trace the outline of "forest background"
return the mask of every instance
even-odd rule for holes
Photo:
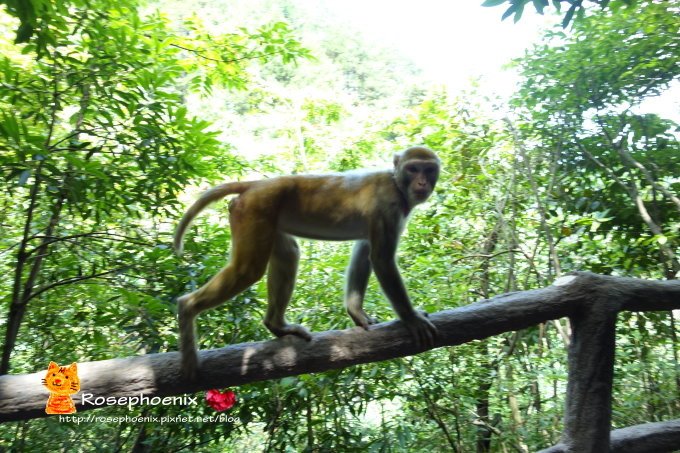
[[[200,190],[222,181],[288,174],[389,166],[393,152],[421,143],[439,152],[445,168],[434,196],[414,213],[399,248],[399,263],[414,302],[430,312],[464,305],[500,293],[546,286],[563,273],[576,270],[653,279],[676,279],[680,273],[677,253],[680,242],[680,152],[677,109],[657,108],[667,102],[680,73],[680,1],[608,1],[605,8],[563,9],[524,55],[509,62],[517,81],[509,96],[500,96],[474,79],[457,91],[440,86],[397,49],[375,43],[326,11],[298,0],[204,1],[187,11],[186,2],[138,3],[134,0],[7,1],[0,18],[0,271],[8,277],[0,283],[3,374],[44,371],[51,360],[64,364],[177,350],[175,297],[200,285],[226,262],[231,242],[224,202],[200,217],[188,237],[183,258],[174,257],[169,245],[177,219]],[[0,446],[14,450],[191,451],[534,451],[557,442],[561,431],[570,325],[563,320],[456,347],[441,348],[414,357],[241,386],[229,415],[239,419],[234,423],[68,423],[49,418],[0,425]],[[622,313],[618,323],[613,416],[614,427],[680,417],[680,375],[677,313]],[[351,327],[340,301],[351,244],[302,241],[302,261],[289,319],[317,331]],[[261,322],[267,294],[262,282],[220,308],[200,316],[200,345],[202,349],[271,338]],[[97,415],[188,415],[185,406],[98,409]],[[367,297],[367,309],[384,321],[394,316],[373,278]],[[443,59],[454,58],[457,42],[433,42]],[[208,405],[199,405],[190,414],[215,414]],[[427,24],[420,23],[407,33],[427,33]],[[486,24],[492,34],[504,10],[497,8],[497,21]]]

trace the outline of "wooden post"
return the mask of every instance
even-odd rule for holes
[[[610,451],[611,411],[612,388],[615,347],[615,334],[616,312],[602,307],[604,301],[598,301],[578,316],[571,317],[573,332],[568,355],[569,368],[563,437],[562,441],[567,447],[567,451],[577,453],[604,453]]]
[[[583,298],[579,308],[569,316],[572,327],[572,334],[568,356],[568,379],[562,440],[565,451],[576,453],[605,453],[610,451],[611,411],[613,373],[615,350],[615,331],[617,314],[622,308],[629,296],[605,279],[592,278],[589,274],[583,280],[571,275],[556,280],[555,286],[570,286],[591,280],[583,292]]]

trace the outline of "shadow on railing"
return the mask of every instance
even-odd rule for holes
[[[570,317],[573,332],[569,348],[569,376],[562,442],[542,452],[600,453],[604,452],[653,453],[669,452],[680,449],[680,420],[634,426],[611,432],[611,408],[616,316],[621,311],[680,310],[680,281],[651,281],[579,272],[562,277],[548,288],[506,294],[458,308],[431,314],[430,318],[439,331],[436,347],[456,345],[510,331],[520,330],[549,320]],[[73,395],[78,411],[104,407],[121,398],[168,396],[316,372],[417,354],[424,351],[413,343],[405,327],[398,320],[372,326],[368,332],[360,328],[315,333],[310,342],[291,336],[265,342],[243,343],[200,352],[199,380],[190,383],[181,377],[178,353],[172,352],[90,362],[77,363],[82,393],[105,396],[101,405],[84,404],[79,395]],[[48,391],[41,385],[44,369],[34,374],[0,376],[0,422],[44,417]]]

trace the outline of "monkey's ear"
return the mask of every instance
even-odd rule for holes
[[[397,168],[403,154],[404,153],[395,153],[393,159],[394,167]]]

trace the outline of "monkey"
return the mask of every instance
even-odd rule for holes
[[[195,379],[198,368],[195,326],[195,319],[201,312],[218,306],[237,295],[262,278],[267,270],[268,307],[264,319],[265,326],[277,337],[293,334],[310,342],[311,334],[304,326],[287,323],[284,315],[294,289],[300,253],[295,237],[336,241],[356,240],[346,275],[345,308],[353,322],[364,329],[377,322],[364,311],[363,303],[370,274],[374,272],[382,289],[400,320],[404,323],[419,346],[432,348],[438,331],[424,312],[414,310],[396,263],[396,249],[407,219],[413,208],[430,198],[439,177],[441,161],[432,150],[417,145],[394,155],[394,169],[379,171],[351,171],[333,174],[284,176],[254,181],[224,183],[206,191],[183,215],[175,232],[173,246],[179,256],[182,252],[184,235],[192,220],[209,204],[232,194],[238,195],[229,202],[229,218],[232,235],[232,250],[230,262],[198,290],[177,298],[182,375],[189,379]]]

